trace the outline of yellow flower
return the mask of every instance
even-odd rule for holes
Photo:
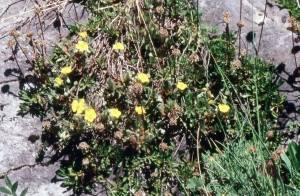
[[[225,104],[219,104],[218,107],[220,112],[224,113],[228,113],[229,109],[230,111],[230,106]]]
[[[143,106],[137,106],[136,108],[135,106],[135,110],[140,116],[142,114],[146,114],[146,112]]]
[[[57,77],[56,76],[55,81],[58,85],[60,85],[64,82],[63,81],[61,78]]]
[[[68,74],[72,72],[71,66],[69,67],[64,67],[61,69],[61,73],[64,74]]]
[[[76,45],[76,50],[77,48],[80,52],[84,52],[84,51],[88,50],[88,44],[86,42],[82,41],[78,41],[78,43]]]
[[[72,105],[72,111],[77,113],[78,114],[84,113],[82,112],[84,111],[86,107],[85,105],[85,101],[84,99],[80,99],[79,102],[77,100],[73,100],[71,107]]]
[[[94,109],[89,109],[85,110],[85,120],[90,121],[88,122],[93,122],[96,118],[97,117],[96,113]]]
[[[211,98],[214,98],[214,95],[210,92],[212,91],[208,90],[207,93]]]
[[[118,42],[117,43],[113,45],[113,49],[116,50],[124,50],[124,45],[122,43]]]
[[[87,33],[88,32],[84,31],[79,33],[78,34],[83,38],[87,37]]]
[[[213,100],[209,100],[208,103],[208,104],[212,104],[214,101]]]
[[[148,83],[149,82],[149,78],[148,78],[147,74],[141,73],[139,74],[138,75],[138,79],[143,83]]]
[[[117,118],[119,118],[121,115],[121,111],[120,111],[116,108],[111,108],[113,109],[109,109],[110,115],[111,116]]]
[[[201,89],[204,91],[206,91],[208,89],[205,87]]]
[[[184,90],[188,87],[185,83],[181,82],[178,82],[176,87],[181,90],[183,91]]]

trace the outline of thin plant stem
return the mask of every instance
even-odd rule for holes
[[[230,36],[229,29],[229,25],[230,24],[226,23],[226,34],[227,48],[227,67],[231,66],[230,65]]]
[[[241,43],[241,27],[239,27],[238,32],[239,30],[238,34],[239,38],[238,51],[238,59],[240,57],[240,53]],[[242,0],[240,0],[240,20],[241,22],[242,10]]]
[[[268,0],[265,1],[264,15],[262,23],[261,31],[260,34],[258,46],[257,53],[256,55],[258,56],[259,51],[261,42],[262,35],[263,31],[265,18],[266,16],[266,12]]]

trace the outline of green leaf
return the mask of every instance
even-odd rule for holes
[[[11,191],[4,187],[0,187],[0,192],[11,195],[12,194]]]
[[[285,164],[285,165],[291,174],[292,167],[291,169],[291,162],[289,158],[288,158],[286,154],[281,154],[281,158]]]
[[[26,188],[21,192],[20,196],[25,196],[28,190],[28,187]]]
[[[14,194],[16,192],[18,185],[18,181],[16,181],[12,186],[11,190]]]
[[[12,186],[10,179],[5,175],[4,177],[5,179],[5,183],[7,186],[7,188],[8,186],[11,190]]]
[[[187,188],[189,189],[193,189],[201,187],[205,182],[205,180],[197,177],[193,177],[195,178],[190,179],[187,184]]]
[[[288,150],[289,156],[291,159],[292,164],[297,171],[300,169],[299,158],[298,159],[299,155],[299,147],[293,140],[288,146]]]

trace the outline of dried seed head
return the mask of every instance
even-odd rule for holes
[[[132,92],[136,98],[137,97],[140,96],[143,92],[143,85],[140,83],[135,83],[131,88]]]
[[[120,131],[118,131],[114,133],[114,138],[117,140],[121,140],[123,136],[123,133]]]
[[[36,40],[36,43],[41,46],[45,46],[46,44],[44,40],[40,39]]]
[[[13,48],[15,46],[16,42],[13,38],[11,41],[10,39],[7,43],[7,47],[9,48]]]
[[[229,24],[231,20],[231,18],[229,17],[224,17],[223,20],[224,23]]]
[[[225,11],[224,13],[223,11],[223,17],[231,17],[231,13],[229,11]]]
[[[172,51],[172,55],[176,57],[178,57],[182,54],[181,53],[179,49],[173,49]]]
[[[276,170],[273,160],[267,160],[266,163],[265,170],[265,174],[268,174],[273,177],[276,177]]]
[[[236,59],[236,60],[233,61],[233,66],[238,69],[240,69],[242,66],[242,62],[241,61]]]
[[[183,110],[183,108],[178,106],[174,108],[168,113],[169,121],[170,125],[177,125],[177,121],[181,114],[182,114]]]
[[[164,13],[164,8],[162,6],[158,6],[157,8],[156,6],[156,13],[160,14]]]
[[[14,29],[10,31],[9,34],[10,36],[14,37],[18,35],[16,30]]]
[[[237,26],[239,27],[243,27],[245,25],[244,21],[241,20],[237,22]]]
[[[34,11],[35,14],[38,15],[40,14],[42,10],[39,8],[35,8]]]
[[[86,142],[82,142],[79,144],[79,148],[80,150],[84,150],[85,151],[86,150],[90,147]]]
[[[27,36],[25,37],[32,38],[34,34],[32,31],[28,31],[26,35]]]
[[[293,25],[294,29],[298,31],[300,28],[300,23],[296,21],[296,22],[293,23]]]
[[[249,152],[254,153],[256,152],[256,148],[254,146],[250,146],[249,148]]]
[[[190,62],[195,62],[199,61],[199,56],[196,54],[191,54],[188,58],[188,60],[192,61]]]
[[[280,148],[277,148],[275,152],[279,155],[286,153],[285,152],[285,151],[282,147],[278,147]]]
[[[159,30],[159,35],[162,37],[168,37],[168,33],[167,29],[166,29],[163,28]]]
[[[241,57],[243,57],[247,54],[247,50],[245,48],[241,48],[243,49],[240,49],[240,53]]]
[[[83,158],[82,161],[82,165],[85,166],[89,164],[90,162],[88,158]]]
[[[143,196],[143,192],[140,190],[136,192],[135,191],[134,196]]]
[[[294,17],[290,17],[288,20],[289,23],[293,24],[296,20]]]
[[[129,141],[131,145],[135,145],[137,143],[137,139],[135,135],[131,135],[129,139]]]
[[[274,138],[274,131],[271,131],[271,130],[267,132],[266,135],[267,139],[271,139]]]
[[[280,159],[280,157],[276,152],[275,150],[274,152],[272,152],[271,158],[275,161],[281,160]]]
[[[49,121],[43,121],[42,123],[42,127],[45,129],[49,129],[51,126],[51,122]]]
[[[162,143],[159,144],[159,149],[164,152],[165,151],[169,148],[168,147],[167,143],[162,142]]]
[[[267,159],[266,164],[268,167],[273,167],[274,165],[274,164],[272,160],[268,160]]]
[[[155,172],[153,172],[149,175],[152,177],[157,177],[157,173]]]
[[[97,123],[95,127],[95,130],[101,132],[105,129],[104,125],[101,123]]]

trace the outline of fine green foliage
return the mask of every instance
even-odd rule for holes
[[[4,176],[6,186],[7,186],[7,188],[5,187],[0,187],[0,192],[5,194],[5,196],[8,195],[17,196],[16,192],[18,187],[18,181],[16,181],[16,182],[12,184],[10,180],[7,176]],[[25,196],[28,190],[28,187],[24,189],[19,196]]]
[[[289,143],[288,148],[286,153],[281,155],[282,165],[284,167],[286,174],[287,178],[286,179],[287,183],[294,189],[299,190],[300,186],[300,147],[293,141]]]
[[[281,6],[282,5],[283,8],[287,9],[287,10],[290,14],[292,16],[298,21],[300,21],[300,11],[299,13],[300,8],[298,6],[296,1],[298,0],[277,0],[278,4],[279,2]]]
[[[60,156],[67,155],[68,159],[64,161],[57,174],[63,177],[65,185],[72,187],[75,192],[91,192],[98,184],[102,184],[113,195],[165,195],[179,193],[184,195],[225,194],[248,195],[249,191],[255,195],[272,194],[285,191],[283,183],[278,173],[280,168],[276,166],[272,167],[272,173],[264,172],[266,163],[277,165],[278,153],[270,153],[276,150],[280,142],[280,137],[274,133],[280,108],[285,99],[278,94],[278,88],[282,83],[275,77],[276,71],[273,66],[261,59],[244,54],[237,57],[234,41],[235,32],[226,27],[226,33],[215,38],[210,37],[216,28],[203,26],[199,20],[201,12],[185,0],[145,1],[129,1],[114,3],[108,1],[88,0],[85,5],[92,15],[86,24],[75,24],[70,28],[71,32],[66,41],[56,44],[50,58],[46,57],[35,59],[34,75],[35,87],[20,91],[20,96],[24,101],[20,107],[20,114],[24,115],[28,113],[38,115],[46,119],[43,123],[43,147],[53,146]],[[245,147],[259,150],[255,154],[245,153]],[[43,159],[41,151],[39,161]],[[209,161],[214,156],[214,162]]]

